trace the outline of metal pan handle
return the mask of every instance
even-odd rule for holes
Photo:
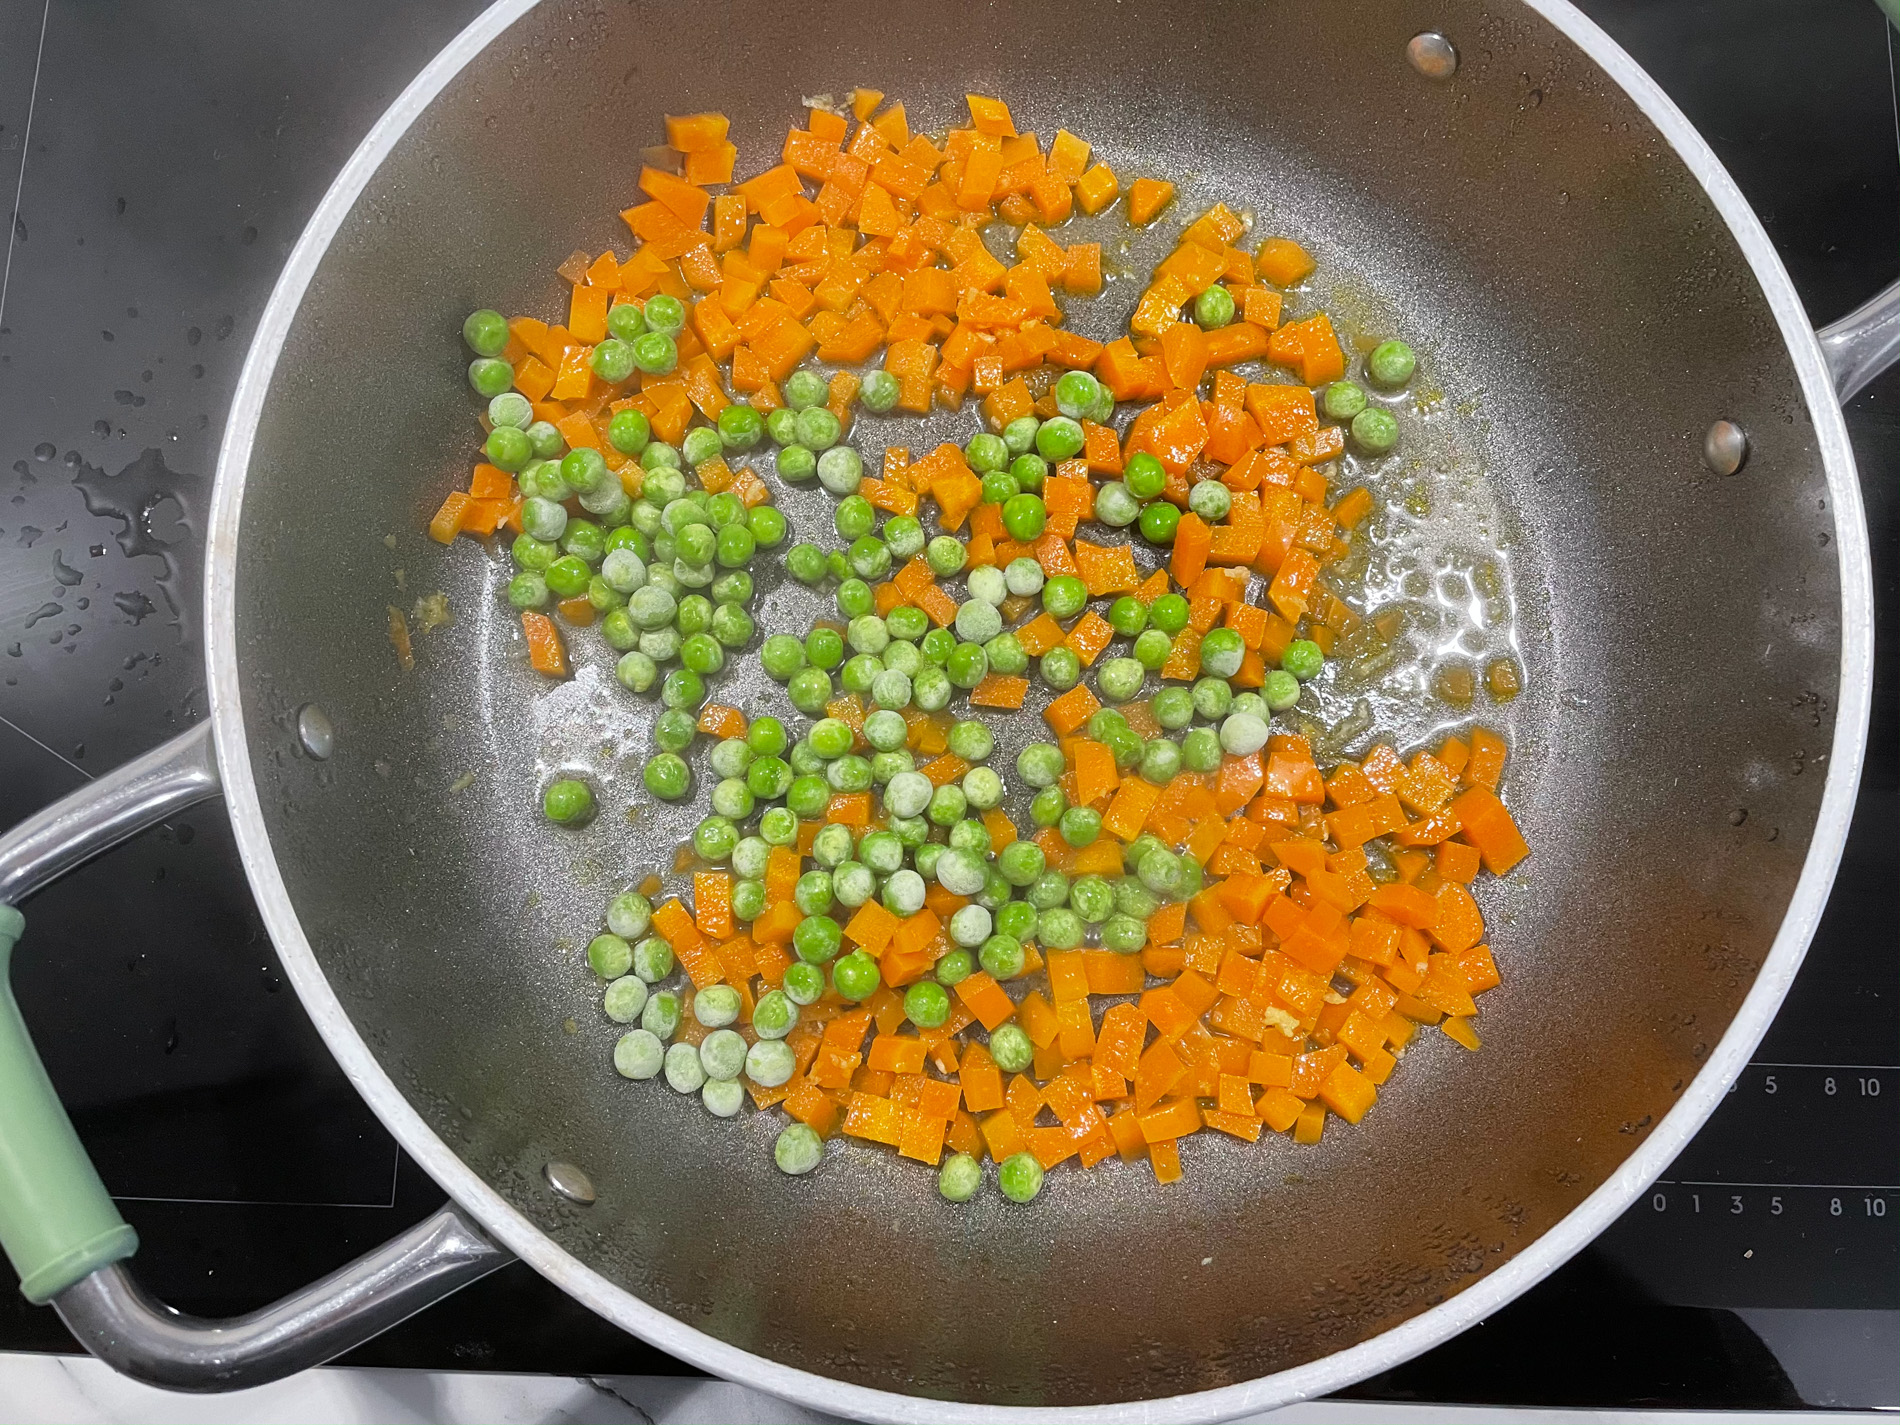
[[[0,1241],[30,1302],[53,1305],[80,1343],[122,1372],[156,1385],[183,1390],[224,1390],[259,1385],[335,1357],[512,1259],[452,1204],[379,1248],[300,1292],[245,1316],[217,1322],[188,1317],[146,1296],[125,1264],[139,1244],[102,1184],[44,1070],[10,988],[10,956],[26,925],[15,903],[104,850],[188,807],[218,795],[221,787],[209,724],[203,724],[75,792],[0,837]]]
[[[1900,358],[1900,282],[1896,282],[1844,317],[1820,330],[1817,334],[1840,400],[1844,404]]]

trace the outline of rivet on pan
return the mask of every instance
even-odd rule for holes
[[[551,1160],[545,1165],[544,1174],[550,1187],[558,1194],[582,1205],[592,1205],[596,1200],[596,1191],[588,1175],[575,1165],[561,1160]]]
[[[306,704],[298,711],[296,724],[299,740],[305,751],[316,760],[325,760],[333,754],[335,743],[335,733],[333,725],[325,713],[314,704]]]
[[[1742,427],[1724,418],[1713,423],[1705,434],[1702,457],[1710,470],[1720,476],[1733,475],[1741,469],[1748,457],[1748,438]]]
[[[1406,49],[1407,59],[1414,69],[1427,78],[1437,80],[1449,79],[1455,73],[1458,62],[1457,52],[1449,40],[1442,34],[1434,31],[1428,31],[1415,35],[1408,43]]]

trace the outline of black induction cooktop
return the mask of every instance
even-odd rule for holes
[[[0,8],[0,210],[13,208],[0,299],[0,820],[6,826],[205,715],[198,585],[211,472],[238,369],[267,295],[309,212],[367,128],[423,64],[481,8],[481,1],[20,0]],[[1900,1405],[1900,943],[1890,905],[1900,863],[1900,715],[1893,648],[1900,639],[1900,375],[1889,373],[1848,410],[1871,525],[1880,635],[1870,749],[1852,835],[1826,916],[1788,1002],[1726,1103],[1651,1193],[1578,1259],[1479,1328],[1348,1393],[1360,1399],[1544,1405],[1732,1407]],[[250,897],[225,820],[214,805],[175,820],[36,896],[13,980],[44,1057],[103,1176],[142,1238],[139,1274],[166,1301],[207,1316],[249,1309],[330,1269],[433,1210],[441,1196],[357,1099],[286,987]],[[1817,323],[1844,314],[1900,270],[1900,189],[1892,37],[1872,0],[1585,0],[1583,7],[1647,67],[1707,137],[1764,219]],[[596,1374],[694,1372],[600,1321],[517,1264],[347,1356],[348,1363]],[[0,1349],[74,1350],[52,1312],[27,1306],[7,1278],[0,1286]]]

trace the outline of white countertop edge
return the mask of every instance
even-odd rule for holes
[[[0,1425],[361,1425],[715,1425],[809,1425],[827,1419],[764,1394],[718,1380],[651,1376],[581,1378],[523,1374],[375,1369],[324,1368],[254,1390],[211,1396],[168,1393],[125,1379],[91,1357],[0,1352]],[[1247,1418],[1276,1425],[1619,1425],[1654,1422],[1682,1425],[1840,1425],[1863,1421],[1891,1425],[1894,1414],[1878,1412],[1560,1410],[1315,1401]]]

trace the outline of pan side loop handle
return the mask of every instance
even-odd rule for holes
[[[229,1321],[203,1321],[183,1315],[145,1296],[125,1264],[138,1248],[137,1234],[121,1216],[84,1150],[39,1058],[10,988],[11,955],[26,925],[15,903],[99,853],[222,791],[210,726],[203,723],[148,754],[88,784],[0,836],[0,1243],[34,1304],[52,1303],[86,1348],[129,1375],[172,1389],[219,1390],[258,1385],[330,1359],[513,1259],[452,1205],[339,1271],[267,1308]]]
[[[11,954],[26,925],[13,903],[131,835],[216,794],[220,786],[207,723],[87,785],[0,837],[0,1242],[20,1278],[23,1293],[38,1305],[100,1267],[130,1257],[137,1249],[137,1235],[121,1217],[79,1141],[37,1054],[10,987]]]
[[[1893,283],[1847,316],[1821,329],[1817,334],[1841,403],[1846,403],[1900,358],[1900,282]]]

